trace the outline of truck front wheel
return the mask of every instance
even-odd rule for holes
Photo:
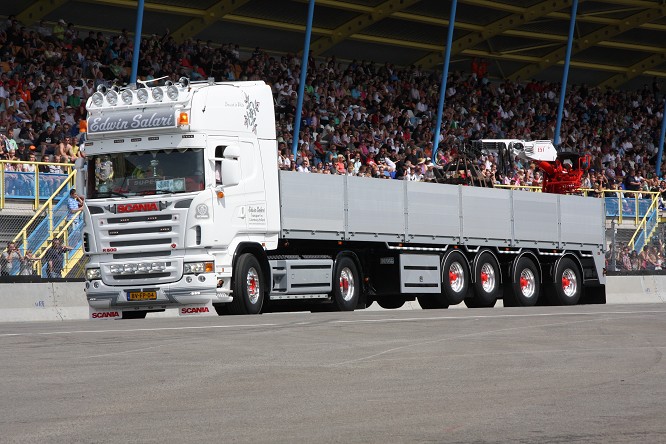
[[[351,258],[343,256],[336,260],[335,271],[333,278],[333,288],[332,297],[335,307],[340,311],[353,311],[357,306],[360,294],[360,282],[358,270],[354,262]]]
[[[237,261],[233,286],[233,301],[228,305],[229,313],[234,315],[255,314],[260,314],[264,301],[264,286],[263,273],[260,265],[255,256],[249,253],[246,253],[241,255]]]

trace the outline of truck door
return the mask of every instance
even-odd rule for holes
[[[245,233],[247,228],[246,215],[246,198],[243,166],[239,156],[229,156],[234,153],[238,154],[241,148],[237,140],[221,139],[210,138],[214,144],[213,173],[216,192],[214,196],[213,208],[215,225],[214,241],[217,245],[224,246],[230,245],[234,238]],[[226,171],[229,177],[224,177]]]

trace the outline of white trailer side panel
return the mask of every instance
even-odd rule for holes
[[[483,245],[488,240],[501,240],[503,245],[507,245],[502,241],[512,239],[511,210],[511,191],[503,189],[492,189],[475,187],[461,186],[458,188],[462,194],[463,240],[477,245],[480,241]]]
[[[451,243],[475,246],[537,248],[541,249],[558,248],[602,251],[604,242],[604,201],[599,199],[518,191],[402,181],[284,172],[280,172],[282,234],[285,238],[387,242],[403,242],[436,245]]]
[[[281,172],[279,177],[281,213],[281,225],[285,236],[295,238],[306,238],[335,240],[343,238],[346,224],[344,203],[345,199],[345,187],[341,177],[321,174],[285,173]]]
[[[404,182],[393,180],[372,180],[361,177],[349,177],[343,176],[347,189],[348,227],[349,239],[353,240],[395,242],[402,241],[405,231],[405,216],[406,212]]]
[[[559,233],[558,202],[559,195],[543,193],[523,192],[513,192],[514,229],[516,242],[547,242],[551,243],[550,247],[556,248]]]
[[[408,209],[407,220],[409,242],[424,243],[455,243],[459,242],[461,226],[460,211],[460,198],[458,186],[448,186],[436,187],[429,183],[415,182],[403,183],[406,188],[406,193]]]
[[[582,198],[577,196],[561,195],[560,200],[561,224],[561,238],[565,248],[579,247],[592,244],[597,244],[601,246],[605,243],[605,233],[603,225],[605,221],[604,199],[592,198]]]

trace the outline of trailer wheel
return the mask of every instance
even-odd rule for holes
[[[422,309],[427,309],[425,310],[434,309],[445,309],[449,307],[449,304],[443,300],[443,296],[440,294],[425,294],[423,295],[418,295],[417,300]]]
[[[401,308],[404,304],[406,302],[404,298],[396,297],[390,298],[392,297],[383,297],[385,298],[380,298],[376,300],[379,306],[384,309],[396,309]]]
[[[336,260],[335,270],[333,282],[333,288],[332,297],[334,305],[339,311],[353,311],[357,306],[360,294],[360,287],[361,283],[359,277],[356,265],[352,259],[348,257],[343,256]]]
[[[533,261],[526,257],[521,257],[518,261],[515,268],[510,286],[510,292],[506,292],[504,296],[504,306],[533,306],[537,303],[540,293],[540,288],[539,273],[537,267]]]
[[[487,308],[494,307],[498,298],[501,296],[500,273],[499,265],[493,256],[487,252],[482,252],[477,259],[474,271],[475,277],[475,281],[473,285],[473,292],[470,292],[472,297],[465,298],[465,305],[470,308]]]
[[[581,297],[582,289],[582,284],[581,273],[575,262],[571,259],[565,257],[560,260],[555,271],[555,283],[550,286],[549,297],[551,303],[558,305],[576,305]]]
[[[260,314],[264,300],[264,283],[262,270],[258,261],[255,256],[249,253],[246,253],[241,255],[237,261],[234,275],[233,290],[233,301],[228,304],[229,313],[234,315],[255,314]]]
[[[149,311],[143,310],[138,310],[134,311],[123,311],[121,315],[122,319],[145,319],[148,312]]]
[[[448,255],[445,260],[442,269],[442,278],[441,282],[442,288],[442,295],[448,305],[456,305],[462,302],[467,294],[469,286],[469,274],[467,261],[462,253],[455,251]]]

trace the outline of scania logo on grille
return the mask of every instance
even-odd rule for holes
[[[138,212],[155,211],[159,211],[158,203],[154,202],[146,202],[148,203],[122,204],[117,205],[116,209],[117,213],[127,213]]]

